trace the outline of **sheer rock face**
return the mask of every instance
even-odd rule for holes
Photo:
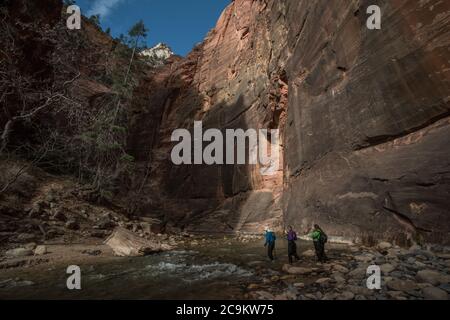
[[[259,231],[267,224],[280,227],[291,223],[302,233],[316,222],[330,234],[367,242],[382,238],[403,242],[417,235],[431,241],[448,243],[450,227],[449,207],[450,173],[449,119],[450,67],[450,4],[444,1],[377,1],[382,10],[382,30],[367,30],[365,11],[372,1],[307,1],[289,0],[265,1],[235,0],[223,13],[216,26],[186,59],[176,59],[155,73],[148,83],[149,101],[145,108],[135,110],[132,120],[136,128],[131,137],[140,147],[135,149],[136,158],[145,162],[150,148],[152,165],[145,190],[147,209],[159,208],[172,223],[198,230],[221,231]],[[261,128],[280,128],[282,138],[283,165],[277,175],[262,177],[255,166],[175,166],[170,162],[171,134],[175,128],[192,128],[194,120],[203,120],[204,129]]]
[[[450,227],[448,191],[449,187],[449,79],[450,4],[437,1],[410,2],[406,1],[379,1],[383,13],[382,30],[373,32],[365,28],[366,10],[371,1],[354,1],[352,6],[344,1],[336,1],[332,6],[325,2],[297,2],[288,7],[287,21],[306,21],[302,27],[295,23],[287,23],[291,28],[289,46],[291,54],[287,67],[290,87],[288,121],[285,158],[285,183],[289,186],[285,192],[285,218],[303,229],[316,221],[332,234],[367,239],[373,238],[394,238],[401,242],[418,231],[430,240],[448,242]]]

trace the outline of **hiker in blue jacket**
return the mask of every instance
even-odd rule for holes
[[[276,237],[274,232],[268,228],[266,228],[265,235],[265,242],[264,246],[267,247],[268,251],[267,251],[269,259],[272,261],[274,260],[273,252],[275,248]]]

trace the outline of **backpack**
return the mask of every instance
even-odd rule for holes
[[[266,241],[267,243],[271,243],[275,242],[276,238],[275,234],[272,232],[267,232],[266,235]]]
[[[290,231],[287,236],[289,241],[290,236],[292,236],[292,239],[290,240],[296,241],[298,240],[297,235],[293,230],[292,233]]]
[[[322,230],[321,235],[321,240],[323,243],[327,243],[328,239],[328,237]]]

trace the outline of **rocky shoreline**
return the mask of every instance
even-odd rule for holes
[[[260,290],[260,285],[250,285],[250,297],[259,299],[292,300],[396,300],[419,300],[423,299],[440,300],[448,300],[450,289],[450,274],[448,273],[450,265],[450,256],[449,251],[436,253],[417,246],[406,249],[391,246],[385,242],[381,247],[373,248],[350,246],[348,252],[337,253],[332,251],[330,262],[322,264],[314,262],[314,252],[310,250],[303,253],[300,262],[292,266],[285,264],[281,273],[265,281],[271,283],[282,281],[288,287],[284,292],[279,290],[271,291],[270,285],[266,290]],[[371,265],[377,265],[382,269],[381,290],[368,290],[366,282],[368,277],[367,268]]]

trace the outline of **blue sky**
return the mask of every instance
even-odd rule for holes
[[[113,36],[117,36],[122,33],[126,34],[130,27],[141,18],[150,31],[147,41],[149,47],[161,42],[168,44],[176,54],[184,56],[189,53],[196,43],[201,42],[210,29],[214,27],[222,11],[232,0],[76,0],[76,4],[79,5],[84,15],[89,16],[93,14],[100,14],[101,18],[101,23],[104,30],[109,27]]]

